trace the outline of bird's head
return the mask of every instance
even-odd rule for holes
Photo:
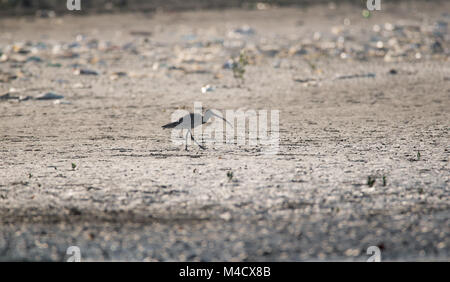
[[[223,120],[227,123],[232,127],[234,126],[224,118],[223,117],[219,115],[214,113],[213,110],[210,109],[206,111],[204,115],[203,121],[204,123],[208,122],[209,119],[214,116],[215,117],[219,118]]]

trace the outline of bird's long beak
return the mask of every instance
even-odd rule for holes
[[[211,111],[210,110],[211,114],[212,115],[219,118],[223,120],[227,123],[232,127],[234,126],[224,118],[216,114]]]

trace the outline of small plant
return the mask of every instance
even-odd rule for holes
[[[419,149],[417,152],[417,160],[419,161],[421,157],[421,154]]]
[[[383,185],[384,186],[388,185],[387,184],[387,177],[385,176],[382,177]]]
[[[316,64],[315,64],[309,60],[307,59],[305,59],[306,63],[308,64],[311,69],[312,73],[313,72],[317,70],[317,68]]]
[[[71,166],[72,166],[72,170],[75,170],[77,166],[75,163],[72,163]]]
[[[244,51],[241,51],[241,52],[237,61],[235,60],[233,61],[232,68],[234,78],[238,80],[244,81],[245,68],[248,64],[248,58]]]
[[[231,181],[233,180],[233,172],[232,171],[228,171],[227,174],[228,180]]]
[[[367,183],[367,184],[369,187],[373,187],[376,181],[375,177],[371,176],[368,176]]]
[[[34,176],[30,173],[29,172],[28,176],[30,179]]]
[[[367,19],[367,17],[368,19],[371,15],[370,11],[364,9],[362,12],[362,16]]]

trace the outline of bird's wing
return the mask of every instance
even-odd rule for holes
[[[166,129],[170,128],[174,128],[183,122],[183,118],[180,118],[178,121],[167,124],[161,127]]]

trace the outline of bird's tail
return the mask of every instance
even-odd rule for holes
[[[180,124],[180,123],[181,122],[178,121],[174,122],[167,124],[163,126],[162,127],[162,128],[167,129],[169,129],[174,128]]]

